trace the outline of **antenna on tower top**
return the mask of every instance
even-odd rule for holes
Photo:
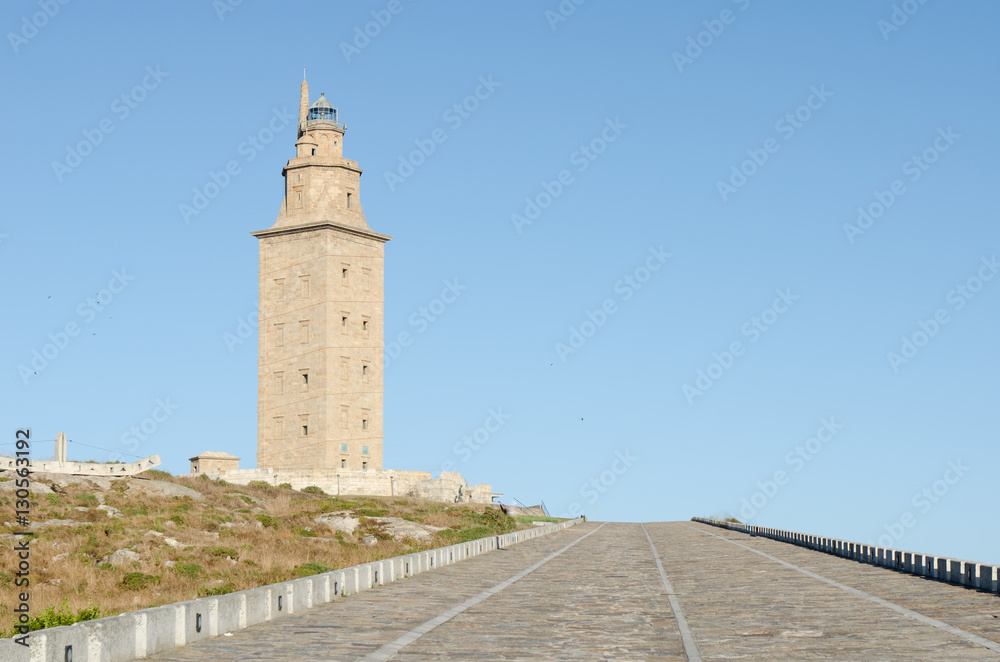
[[[306,68],[304,65],[303,70],[303,80],[306,80]]]

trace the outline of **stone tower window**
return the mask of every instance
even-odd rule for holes
[[[309,375],[308,370],[300,370],[301,378],[302,391],[308,391],[309,383]]]
[[[307,273],[307,275],[301,275],[299,278],[299,298],[309,298],[310,294],[310,277]]]
[[[369,336],[370,319],[363,317],[362,320],[362,332],[363,338],[367,339]]]
[[[346,468],[346,461],[345,459],[341,459],[341,468]]]
[[[283,421],[283,417],[273,417],[274,431],[275,437],[280,439],[284,436]]]
[[[348,426],[348,412],[349,408],[346,406],[341,406],[341,427],[347,430]]]
[[[301,320],[300,323],[300,339],[302,344],[305,344],[309,342],[309,320]]]
[[[365,384],[369,381],[370,370],[370,366],[367,364],[363,364],[362,369],[362,380]]]
[[[308,414],[302,414],[304,415],[299,415],[299,419],[301,430],[302,436],[308,436]]]
[[[275,324],[274,327],[275,345],[279,347],[284,346],[284,324]]]
[[[275,393],[279,395],[283,394],[284,379],[283,378],[283,372],[274,372],[275,384]]]
[[[342,264],[342,285],[346,287],[349,283],[349,265],[345,264]]]
[[[367,456],[368,454],[369,456],[369,450],[368,446],[363,446],[362,449],[362,454]]]
[[[368,419],[363,417],[362,422],[362,429],[367,431],[368,427]]]
[[[280,301],[284,300],[284,278],[274,279],[275,287],[275,294],[276,300]]]
[[[311,155],[316,155],[316,148],[312,148],[311,151]]]
[[[348,332],[348,313],[342,313],[342,334],[346,335]]]
[[[348,452],[348,444],[346,443],[341,443],[341,452],[346,453]]]
[[[347,208],[350,209],[352,208],[352,195],[349,191],[347,194]]]
[[[349,357],[341,357],[341,379],[345,380],[349,379]]]
[[[371,273],[370,269],[362,269],[362,285],[364,290],[368,290],[370,287],[370,281]]]
[[[362,462],[362,470],[366,470],[367,468],[367,462]]]

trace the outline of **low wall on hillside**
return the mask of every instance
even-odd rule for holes
[[[860,562],[884,567],[906,573],[995,593],[999,591],[997,566],[870,545],[855,542],[772,528],[694,517],[692,521],[741,532],[756,537],[763,537],[854,560]]]
[[[29,636],[30,648],[16,644],[13,639],[0,639],[0,660],[10,662],[126,662],[289,615],[360,592],[557,531],[582,522],[578,519],[485,538],[361,565],[226,595],[202,598],[34,632]]]
[[[214,471],[190,475],[202,475],[238,484],[247,484],[252,481],[263,481],[271,485],[288,483],[297,490],[314,485],[330,495],[407,496],[430,499],[443,502],[492,503],[492,486],[488,484],[469,485],[460,474],[453,472],[441,472],[440,477],[433,480],[431,472],[387,470],[266,468],[229,471]]]

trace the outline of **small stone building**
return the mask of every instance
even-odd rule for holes
[[[216,471],[238,471],[240,457],[224,452],[216,451],[207,451],[190,458],[192,474],[205,473]]]

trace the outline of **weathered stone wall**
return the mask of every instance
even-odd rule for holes
[[[238,484],[247,484],[253,481],[264,481],[271,485],[286,483],[299,490],[309,486],[317,486],[332,495],[405,496],[424,498],[447,503],[461,502],[482,503],[492,503],[492,486],[488,484],[469,485],[460,474],[452,472],[442,472],[439,478],[433,480],[431,472],[385,470],[381,471],[369,471],[345,469],[275,468],[203,472],[207,477]]]

